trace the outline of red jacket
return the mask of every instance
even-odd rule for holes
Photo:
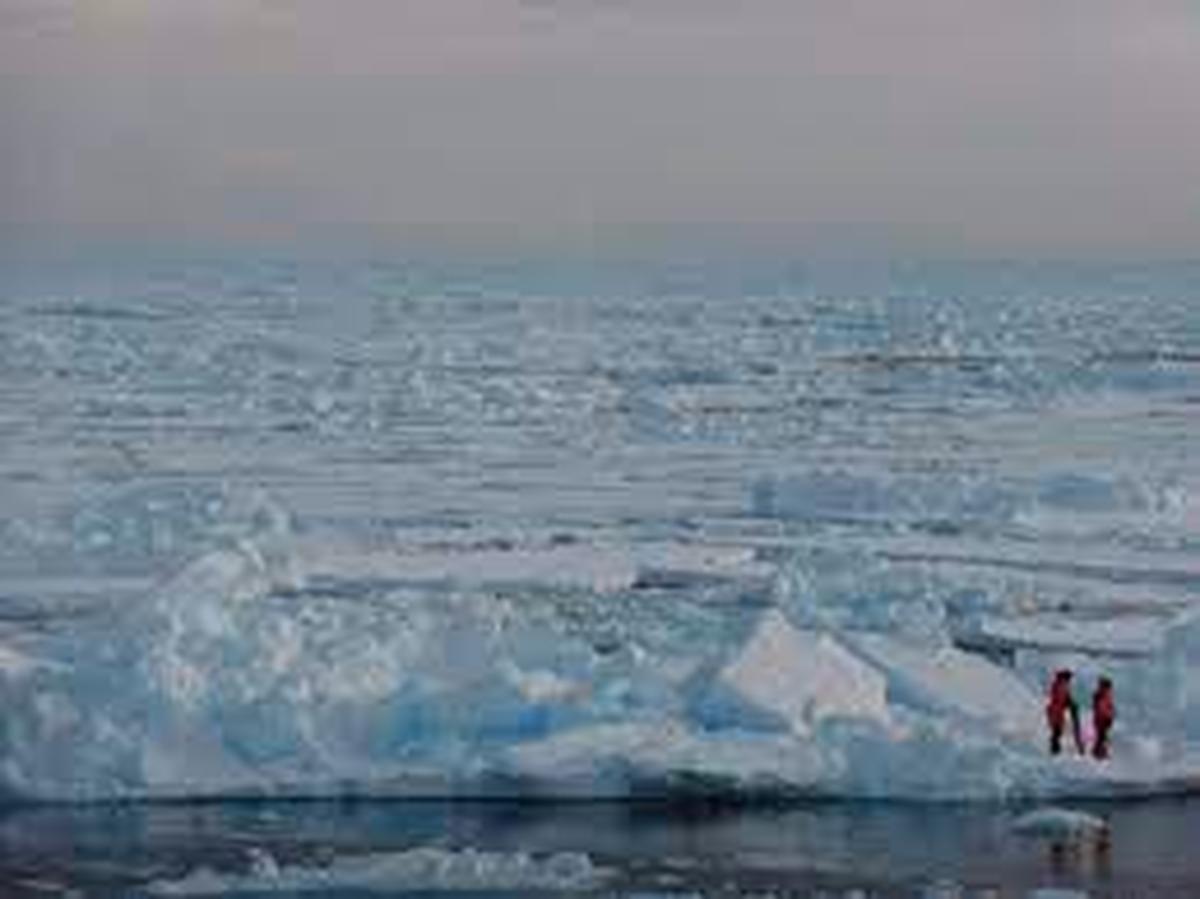
[[[1069,681],[1057,677],[1051,684],[1046,710],[1047,721],[1052,729],[1061,729],[1065,722],[1065,717],[1069,710],[1073,718],[1077,715],[1077,707],[1071,694]]]
[[[1111,690],[1096,691],[1093,700],[1093,721],[1096,727],[1110,727],[1115,719],[1115,706]]]

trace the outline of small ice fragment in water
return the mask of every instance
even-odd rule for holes
[[[251,872],[255,877],[268,878],[277,878],[281,873],[277,862],[269,852],[259,847],[251,847],[248,852],[251,862]]]
[[[1020,834],[1055,837],[1080,837],[1105,831],[1108,826],[1104,819],[1087,813],[1059,807],[1047,807],[1034,810],[1018,818],[1013,824],[1013,830]]]
[[[922,899],[960,899],[963,895],[963,889],[958,883],[948,880],[941,880],[928,885],[922,893]]]

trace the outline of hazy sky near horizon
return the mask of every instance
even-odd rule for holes
[[[904,245],[958,251],[1194,253],[1200,246],[1200,0],[377,0],[0,0],[0,225],[82,225],[158,235],[201,235],[234,240],[314,225],[492,227],[531,240],[573,238],[630,224],[722,224],[805,233],[868,234]]]

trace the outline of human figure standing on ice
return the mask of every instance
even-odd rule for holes
[[[1092,697],[1093,740],[1092,753],[1093,757],[1100,760],[1107,759],[1109,754],[1108,735],[1115,719],[1115,706],[1111,679],[1101,676]]]
[[[1078,707],[1071,693],[1071,684],[1072,672],[1067,669],[1057,671],[1051,684],[1046,709],[1047,722],[1050,730],[1050,754],[1055,755],[1060,754],[1062,736],[1067,716],[1070,718],[1074,743],[1079,754],[1086,754],[1081,734]]]

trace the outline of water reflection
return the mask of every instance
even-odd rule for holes
[[[1084,890],[1091,896],[1193,896],[1200,893],[1200,859],[1193,849],[1200,830],[1200,800],[1179,798],[1104,806],[1109,830],[1077,838],[1020,836],[1011,827],[1025,807],[832,803],[760,807],[634,803],[394,802],[366,801],[238,802],[9,808],[0,813],[0,884],[10,891],[34,880],[91,889],[132,889],[153,879],[175,879],[202,865],[236,873],[246,871],[255,852],[266,851],[280,863],[320,867],[341,856],[399,851],[421,846],[539,854],[583,852],[617,872],[611,886],[617,893],[667,887],[700,891],[729,887],[736,891],[864,889],[869,895],[914,895],[961,887],[967,895],[1019,895],[1045,885]]]
[[[1111,838],[1107,830],[1077,838],[1055,838],[1047,841],[1048,870],[1056,880],[1083,878],[1107,882],[1111,879]]]

